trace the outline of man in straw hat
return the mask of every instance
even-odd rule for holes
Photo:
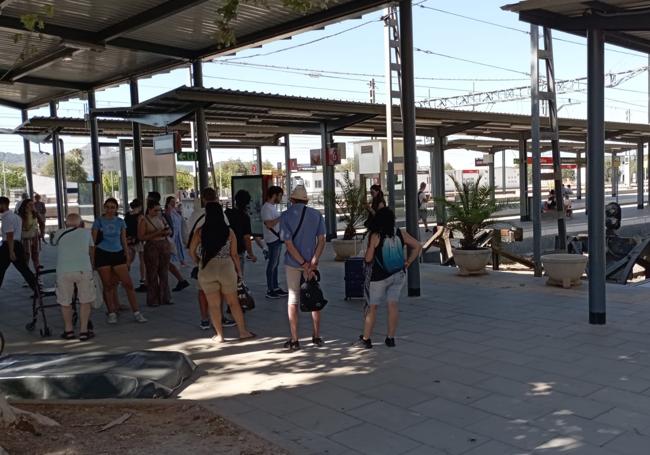
[[[286,244],[285,268],[288,292],[288,315],[291,333],[291,338],[285,343],[285,347],[291,351],[300,349],[298,333],[298,306],[300,298],[301,277],[308,279],[312,277],[318,268],[318,263],[325,246],[325,227],[323,217],[319,211],[307,206],[308,198],[304,185],[297,185],[290,194],[291,207],[282,214],[280,226],[280,237]],[[323,346],[323,341],[320,335],[320,312],[312,312],[313,329],[312,334],[312,343],[317,346]]]

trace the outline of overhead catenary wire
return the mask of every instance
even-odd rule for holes
[[[300,74],[307,73],[309,75],[314,74],[316,78],[322,74],[327,74],[347,76],[356,76],[379,79],[385,78],[385,74],[344,71],[338,71],[312,68],[289,66],[284,66],[268,64],[245,62],[232,62],[225,60],[218,60],[211,63],[217,64],[259,68],[266,69],[293,71]],[[415,80],[448,81],[477,82],[511,82],[528,80],[528,78],[510,78],[488,77],[481,78],[461,77],[428,77],[416,76]]]

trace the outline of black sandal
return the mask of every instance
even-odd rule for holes
[[[300,349],[300,345],[298,340],[294,340],[290,339],[289,340],[285,342],[284,347],[285,348],[289,350],[289,352],[293,352],[296,351]]]
[[[95,335],[91,332],[81,332],[79,335],[79,341],[86,341],[92,338]]]
[[[61,338],[65,340],[71,340],[75,338],[75,334],[74,331],[65,331],[61,334]]]

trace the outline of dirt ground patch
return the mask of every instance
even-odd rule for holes
[[[80,401],[79,404],[18,404],[21,409],[42,414],[59,422],[62,427],[13,428],[0,430],[0,444],[10,455],[27,454],[33,455],[138,454],[232,454],[242,455],[273,454],[284,455],[289,453],[196,404],[178,402],[166,404],[86,404]],[[100,428],[128,414],[132,414],[126,421],[102,432]]]

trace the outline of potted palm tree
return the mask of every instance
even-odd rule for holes
[[[458,195],[455,201],[449,201],[445,198],[436,198],[437,203],[446,209],[447,217],[447,227],[461,234],[460,247],[453,249],[454,260],[459,270],[459,274],[463,276],[473,275],[486,273],[485,269],[491,257],[491,250],[487,248],[481,248],[476,238],[480,232],[494,224],[491,218],[497,211],[503,208],[503,204],[496,202],[493,189],[486,185],[481,185],[481,177],[471,182],[459,183],[454,177],[450,176],[455,186]]]
[[[342,239],[333,239],[332,243],[335,254],[335,260],[342,261],[349,257],[356,255],[361,247],[361,242],[356,239],[357,228],[362,226],[366,218],[366,204],[367,200],[365,189],[358,185],[350,178],[349,173],[345,173],[342,183],[340,181],[341,193],[328,196],[334,198],[340,215],[339,220],[345,223],[345,227],[344,234]]]

